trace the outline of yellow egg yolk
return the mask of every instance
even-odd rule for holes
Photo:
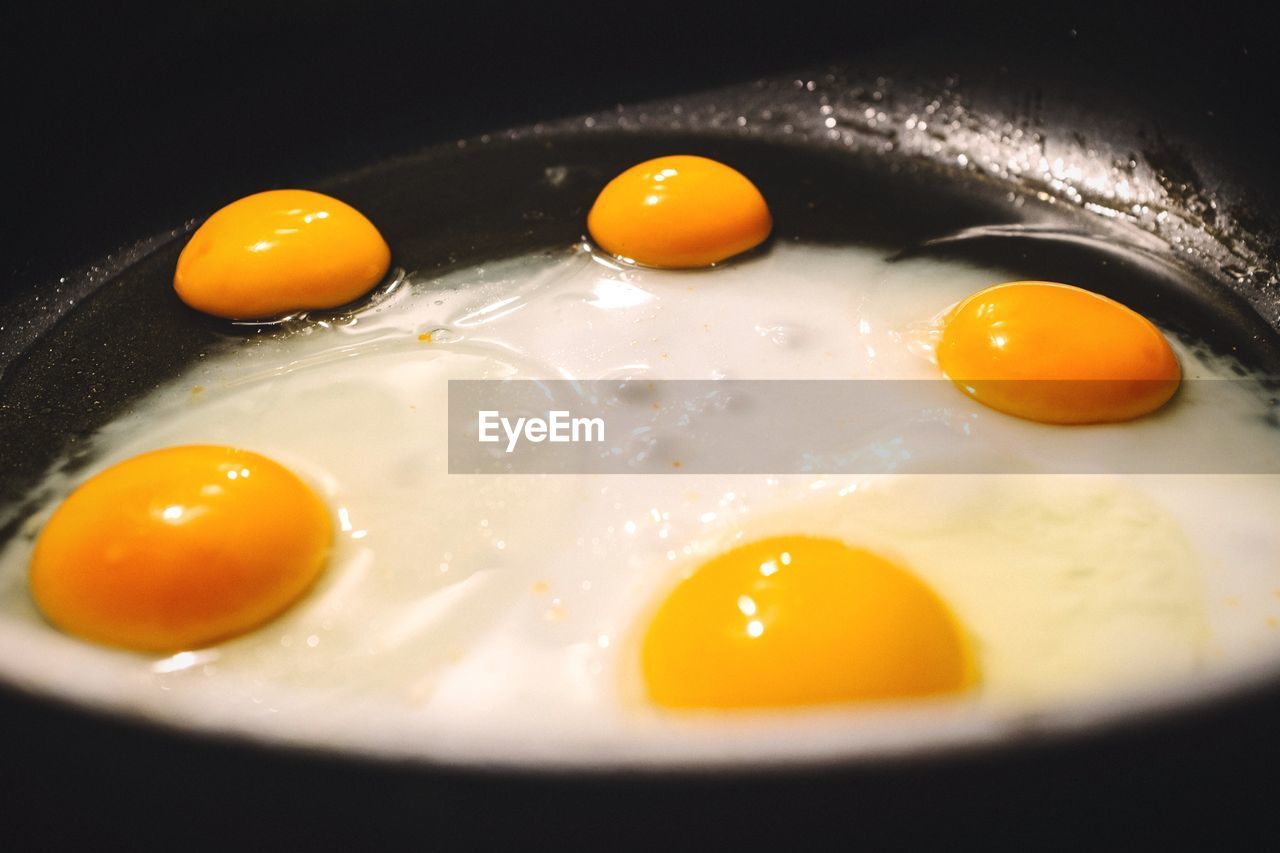
[[[283,611],[313,583],[325,564],[333,535],[328,509],[312,489],[285,467],[257,453],[217,446],[179,446],[143,454],[106,469],[75,490],[54,513],[38,538],[30,566],[30,585],[36,603],[51,622],[70,633],[105,644],[140,650],[168,652],[205,645],[249,630]]]
[[[962,302],[948,314],[936,353],[939,366],[956,385],[980,402],[999,411],[1035,421],[1056,424],[1079,424],[1126,421],[1152,412],[1166,403],[1177,389],[1181,376],[1179,362],[1165,338],[1150,321],[1118,302],[1074,286],[1048,282],[1014,282],[987,288]]]
[[[773,222],[764,198],[752,182],[733,168],[708,158],[681,155],[661,157],[641,163],[616,176],[600,193],[588,216],[588,229],[594,241],[608,253],[646,266],[662,268],[698,268],[712,265],[757,246],[769,236]]]
[[[186,304],[200,311],[229,319],[261,319],[305,309],[329,309],[348,303],[369,291],[384,278],[390,263],[390,249],[374,225],[353,207],[329,196],[305,190],[275,190],[249,195],[218,210],[195,232],[179,257],[174,280],[175,291]]]
[[[658,610],[642,641],[642,672],[650,698],[661,707],[714,709],[776,707],[909,698],[959,693],[972,683],[975,671],[962,630],[944,602],[913,574],[876,554],[827,539],[790,536],[763,540],[737,548],[706,562],[672,592]]]

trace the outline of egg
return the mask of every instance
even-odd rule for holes
[[[728,165],[704,157],[678,155],[655,158],[631,167],[614,178],[602,190],[588,214],[588,228],[593,240],[609,254],[646,266],[660,268],[698,268],[714,265],[758,246],[768,237],[773,223],[766,201],[750,179]]]
[[[333,532],[326,506],[304,482],[278,463],[252,452],[217,446],[180,446],[153,451],[121,462],[85,482],[60,505],[40,534],[30,564],[31,593],[47,618],[67,631],[95,641],[146,651],[171,651],[201,646],[244,632],[275,616],[311,587],[326,561]]]
[[[951,612],[973,665],[965,691],[939,695],[991,709],[1050,708],[1082,698],[1114,695],[1200,671],[1211,656],[1209,622],[1198,558],[1182,528],[1186,522],[1143,491],[1143,480],[1076,475],[915,475],[779,480],[769,500],[756,489],[735,488],[735,498],[754,509],[706,524],[689,555],[677,561],[667,586],[704,560],[753,542],[803,537],[828,538],[873,554],[907,571]],[[649,588],[658,601],[666,594],[661,580]]]
[[[785,536],[745,544],[710,559],[668,595],[646,631],[641,657],[649,697],[662,706],[681,708],[771,707],[905,698],[961,692],[971,680],[972,669],[963,633],[947,606],[912,573],[875,554],[831,539]]]
[[[376,227],[356,209],[335,198],[313,191],[289,189],[261,192],[236,200],[214,213],[195,231],[179,257],[173,283],[180,300],[198,311],[229,319],[263,319],[307,309],[331,309],[350,303],[375,287],[386,276],[390,263],[390,249]]]
[[[942,375],[936,312],[1012,277],[1008,270],[924,259],[888,259],[876,249],[780,243],[699,276],[619,262],[610,252],[567,249],[408,278],[403,286],[334,324],[286,323],[272,333],[226,344],[123,412],[88,440],[86,468],[55,465],[41,485],[42,509],[0,552],[0,669],[41,690],[188,726],[304,745],[495,764],[744,760],[927,743],[932,737],[992,737],[1096,701],[1113,703],[1280,656],[1274,569],[1280,558],[1280,486],[1274,477],[1175,473],[1218,438],[1265,470],[1280,470],[1275,433],[1243,382],[1188,381],[1158,416],[1079,429],[1008,416],[959,391]],[[219,640],[135,652],[69,635],[46,622],[26,580],[37,537],[65,499],[115,465],[155,450],[190,445],[249,447],[297,473],[329,510],[334,533],[326,567],[302,596],[273,618]],[[566,379],[597,380],[759,379],[880,380],[886,395],[905,385],[931,402],[922,421],[846,430],[847,448],[887,459],[883,474],[688,475],[638,460],[626,474],[595,477],[450,473],[449,380]],[[1019,475],[937,474],[928,461],[955,449],[996,460]],[[1234,376],[1232,364],[1167,337],[1186,380]],[[788,553],[814,568],[754,587],[766,552]],[[1086,475],[1059,474],[1063,447],[1077,452]],[[905,614],[891,626],[867,616],[874,601]],[[867,654],[871,635],[893,655]],[[763,384],[744,405],[768,403]],[[823,629],[801,635],[789,618]],[[658,438],[679,448],[679,430]]]
[[[1012,282],[984,289],[961,302],[947,315],[936,355],[939,366],[964,392],[997,411],[1045,423],[1074,424],[1126,421],[1148,414],[1163,406],[1177,390],[1181,375],[1178,361],[1161,332],[1145,318],[1117,302],[1081,288],[1050,282]]]

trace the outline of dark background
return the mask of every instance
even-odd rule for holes
[[[1141,114],[1162,131],[1215,151],[1228,178],[1274,209],[1280,190],[1272,117],[1280,78],[1275,25],[1259,3],[1149,4],[780,3],[763,10],[747,4],[398,3],[221,1],[196,4],[107,5],[89,14],[70,5],[32,4],[2,13],[4,200],[0,217],[0,289],[32,288],[140,236],[174,226],[253,190],[281,186],[469,134],[843,59],[869,68],[927,66],[1028,93],[1063,91],[1091,110]],[[1047,846],[1113,846],[1138,840],[1186,844],[1265,839],[1274,821],[1280,697],[1273,695],[1192,719],[1146,724],[1080,742],[917,765],[737,779],[543,779],[390,770],[156,735],[110,721],[84,722],[68,712],[25,699],[0,698],[0,848],[75,844],[95,849],[142,849],[146,840],[179,850],[191,844],[373,849],[413,839],[415,848],[473,845],[479,839],[529,846],[766,846],[797,848],[810,840],[875,849],[932,841],[954,846],[981,838]]]
[[[1261,3],[979,3],[918,1],[738,3],[391,2],[211,0],[203,3],[105,4],[89,13],[68,4],[21,4],[0,22],[6,156],[0,266],[7,280],[33,281],[78,266],[131,239],[179,224],[251,191],[289,184],[438,141],[837,60],[851,60],[871,68],[928,66],[966,78],[996,77],[1013,92],[1060,88],[1100,111],[1148,112],[1176,131],[1213,135],[1250,186],[1278,187],[1280,172],[1267,129],[1278,93],[1277,32]]]

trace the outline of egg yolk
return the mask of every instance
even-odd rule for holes
[[[793,706],[930,696],[960,692],[974,681],[971,656],[959,625],[941,599],[913,574],[878,555],[828,539],[789,536],[763,540],[737,548],[706,562],[676,588],[659,608],[642,641],[642,673],[653,702],[666,707],[716,709]]]
[[[1167,402],[1177,389],[1181,376],[1179,362],[1165,338],[1150,321],[1123,305],[1101,295],[1069,285],[1046,282],[1015,282],[990,287],[964,300],[948,314],[936,353],[939,367],[963,391],[989,407],[1019,417],[1051,424],[1079,424],[1126,421],[1152,412]]]
[[[351,302],[381,282],[390,264],[390,249],[374,225],[354,208],[329,196],[305,190],[276,190],[249,195],[218,210],[195,232],[179,257],[174,280],[175,291],[186,304],[200,311],[229,319],[267,318],[298,310],[333,308]]]
[[[54,513],[37,540],[30,568],[30,585],[36,603],[51,622],[70,633],[101,643],[139,650],[166,652],[205,645],[247,631],[281,612],[310,586],[325,565],[333,533],[328,509],[310,487],[282,465],[255,453],[219,446],[179,446],[143,454],[106,469],[75,490]]]
[[[762,194],[749,179],[731,167],[701,156],[665,156],[638,164],[617,176],[602,190],[588,216],[588,228],[594,241],[608,253],[646,266],[662,268],[697,268],[709,266],[755,247],[768,238],[773,221]]]

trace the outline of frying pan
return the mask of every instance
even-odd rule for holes
[[[678,149],[732,158],[757,175],[778,216],[780,238],[918,247],[964,223],[1072,222],[1100,239],[1082,250],[1029,233],[992,233],[930,251],[1051,265],[1063,279],[1078,274],[1278,376],[1280,303],[1275,284],[1277,171],[1263,138],[1246,131],[1276,64],[1258,37],[1266,28],[1242,9],[1149,18],[1143,10],[1031,14],[1013,7],[975,16],[923,3],[744,20],[713,8],[666,13],[530,11],[491,34],[502,9],[487,5],[440,20],[407,3],[372,11],[330,2],[301,22],[291,9],[232,3],[182,16],[139,12],[67,26],[28,9],[15,101],[23,132],[10,185],[20,216],[7,228],[9,273],[0,323],[2,497],[21,502],[53,456],[76,451],[95,427],[193,359],[229,340],[225,327],[193,317],[167,295],[167,280],[185,234],[218,203],[268,186],[307,185],[341,194],[383,226],[400,264],[428,272],[576,240],[593,186],[641,156]],[[1253,678],[1173,706],[964,747],[756,768],[543,770],[465,767],[291,749],[146,725],[135,719],[58,702],[8,683],[0,688],[0,747],[7,833],[41,842],[139,847],[147,841],[334,846],[567,844],[584,847],[959,843],[999,835],[1047,845],[1141,841],[1212,842],[1260,837],[1271,798],[1263,781],[1279,753],[1280,678]],[[1169,277],[1132,254],[1111,254],[1097,211],[1118,168],[1171,215],[1147,229],[1152,255],[1179,266]],[[1087,199],[1085,181],[999,167],[1001,161],[1060,151],[1110,177]],[[934,104],[939,127],[908,133],[901,119]],[[571,167],[559,189],[538,179],[549,163]],[[62,36],[54,53],[39,33]]]

